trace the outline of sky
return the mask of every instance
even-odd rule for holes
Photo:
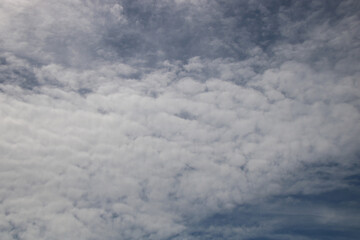
[[[61,240],[66,239],[89,240],[218,240],[222,239],[237,240],[346,240],[357,239],[360,233],[360,2],[355,0],[247,0],[0,0],[0,240]]]

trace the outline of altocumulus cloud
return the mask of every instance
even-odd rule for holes
[[[0,154],[0,239],[303,239],[355,239],[359,234],[360,186],[360,87],[358,66],[360,62],[360,4],[356,1],[264,1],[160,0],[156,1],[74,0],[48,1],[4,0],[0,2]]]

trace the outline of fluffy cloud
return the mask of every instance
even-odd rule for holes
[[[225,4],[215,1],[152,1],[148,3],[125,1],[49,1],[4,1],[0,6],[3,20],[0,29],[2,40],[0,67],[1,128],[0,149],[1,154],[0,235],[2,239],[187,239],[248,238],[267,235],[282,238],[306,235],[289,231],[284,233],[277,229],[290,226],[287,218],[275,214],[283,206],[297,214],[311,212],[304,201],[310,202],[313,208],[319,207],[317,218],[303,218],[323,227],[341,223],[343,228],[356,229],[350,222],[356,218],[348,204],[343,208],[307,200],[306,196],[317,196],[342,189],[357,189],[348,182],[359,174],[357,167],[360,126],[360,96],[357,66],[357,36],[359,19],[350,9],[356,7],[356,3],[347,1],[332,7],[339,16],[333,19],[327,15],[326,6],[321,2],[283,5],[273,0],[273,5],[258,1]],[[256,218],[260,211],[268,212],[275,220],[264,217]],[[232,225],[229,219],[234,219],[239,225]],[[301,219],[296,224],[307,226]],[[255,223],[246,223],[245,216]],[[353,208],[360,206],[356,201]]]

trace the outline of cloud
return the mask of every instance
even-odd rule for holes
[[[253,239],[257,237],[303,239],[320,238],[323,230],[337,225],[336,233],[345,239],[356,233],[355,214],[358,210],[356,177],[358,172],[360,120],[359,105],[357,24],[356,3],[349,1],[333,5],[320,2],[289,3],[253,1],[249,2],[193,1],[153,1],[144,3],[140,1],[70,1],[50,2],[4,1],[0,6],[3,22],[0,26],[2,45],[0,49],[1,151],[0,236],[5,239],[221,239]],[[345,195],[340,207],[325,199],[327,193],[331,200],[337,191]],[[292,215],[302,215],[299,220],[289,221]],[[307,221],[319,227],[311,230]],[[297,233],[294,226],[302,226]]]

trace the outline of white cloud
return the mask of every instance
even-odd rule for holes
[[[335,180],[323,181],[314,172],[328,169],[326,164],[334,163],[343,171],[340,175],[345,177],[353,172],[354,156],[358,150],[360,127],[358,71],[354,68],[356,56],[333,55],[336,59],[331,59],[322,51],[313,62],[313,50],[323,43],[329,48],[341,49],[342,41],[333,39],[333,32],[342,32],[347,41],[344,47],[347,52],[357,51],[356,38],[347,28],[358,19],[347,16],[335,26],[321,24],[309,30],[308,40],[301,42],[278,42],[272,46],[273,56],[254,44],[248,42],[247,57],[243,59],[226,58],[192,57],[187,62],[154,60],[153,64],[145,65],[136,53],[132,60],[112,53],[102,39],[107,31],[120,26],[129,31],[131,16],[126,15],[127,4],[110,1],[101,4],[94,1],[28,2],[24,1],[12,2],[4,1],[0,8],[5,24],[0,25],[1,46],[0,119],[0,183],[0,234],[3,239],[163,239],[186,232],[190,224],[196,223],[213,214],[231,210],[242,204],[250,204],[279,194],[314,193],[335,189],[344,183]],[[240,236],[255,236],[255,231],[268,232],[277,224],[275,220],[268,225],[233,229]],[[335,221],[327,208],[323,221]],[[157,38],[148,33],[147,37],[154,42]],[[283,32],[287,30],[286,22],[282,22]],[[314,171],[305,169],[314,165]],[[236,21],[230,17],[223,21]]]
[[[47,234],[53,234],[61,238],[78,228],[85,233],[78,238],[95,237],[103,232],[115,234],[111,229],[116,228],[116,234],[130,237],[151,233],[151,238],[165,238],[184,229],[181,215],[195,218],[261,197],[291,190],[283,187],[279,180],[297,169],[299,162],[315,162],[328,156],[341,158],[345,148],[348,153],[356,150],[357,144],[359,113],[350,103],[344,103],[341,94],[347,94],[352,91],[340,90],[321,94],[324,88],[323,81],[327,81],[326,89],[338,89],[336,82],[316,76],[308,66],[294,63],[287,63],[277,69],[268,70],[249,86],[241,86],[218,79],[201,82],[188,78],[173,82],[167,78],[173,76],[171,72],[163,72],[166,77],[158,78],[156,72],[145,75],[142,81],[123,78],[115,75],[103,75],[112,72],[112,65],[102,67],[102,71],[74,71],[49,65],[37,70],[40,77],[49,72],[66,87],[61,89],[45,85],[37,88],[37,94],[16,88],[16,94],[9,94],[14,87],[3,85],[2,102],[2,120],[3,184],[3,211],[9,213],[3,218],[15,225],[16,231],[25,238],[40,237],[42,233],[28,230],[31,221],[40,221]],[[156,85],[159,93],[155,98],[147,95],[144,90]],[[74,90],[80,87],[87,87],[93,91],[83,97]],[[264,92],[256,91],[251,85],[262,87]],[[131,226],[137,227],[131,232],[127,232]],[[108,79],[100,84],[97,79]],[[299,81],[303,83],[294,88]],[[11,232],[9,225],[6,231]],[[108,87],[110,91],[102,91]],[[358,98],[355,92],[353,98]]]

